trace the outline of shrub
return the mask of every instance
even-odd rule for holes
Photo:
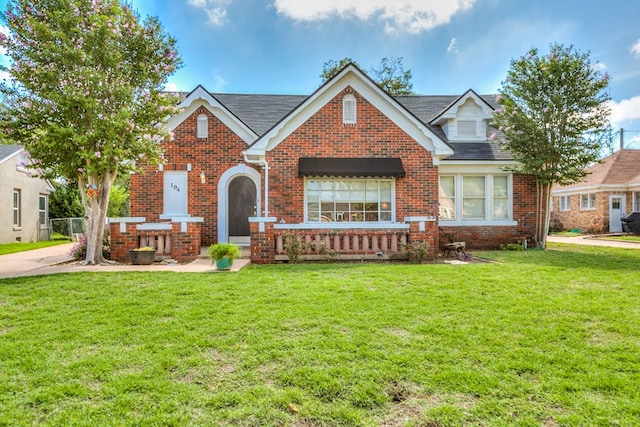
[[[418,240],[407,244],[403,247],[404,252],[406,253],[408,262],[417,264],[421,263],[428,257],[430,248],[430,244],[427,242],[422,240]]]
[[[284,237],[284,248],[287,255],[289,259],[289,261],[294,263],[299,261],[300,256],[304,250],[304,246],[296,236],[291,234],[286,234]]]

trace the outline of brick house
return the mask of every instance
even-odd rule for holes
[[[350,64],[309,96],[212,94],[200,86],[183,96],[181,113],[167,121],[173,137],[165,141],[165,164],[131,176],[131,218],[112,225],[112,233],[155,238],[153,228],[163,226],[166,231],[199,227],[202,245],[228,241],[251,246],[251,262],[271,262],[287,258],[284,249],[285,235],[295,235],[316,255],[327,249],[345,258],[388,257],[401,252],[403,243],[426,240],[434,252],[450,239],[466,242],[468,248],[491,248],[535,235],[535,183],[531,178],[506,171],[505,166],[514,166],[513,157],[487,138],[487,124],[493,113],[492,99],[470,90],[460,96],[389,96],[358,68]]]
[[[579,229],[591,233],[611,233],[622,232],[622,224],[620,219],[631,212],[640,212],[640,150],[632,149],[621,149],[588,168],[589,174],[580,182],[565,186],[553,186],[552,191],[552,205],[553,209],[550,224],[551,228],[561,230]]]

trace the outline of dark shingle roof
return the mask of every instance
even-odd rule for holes
[[[413,96],[399,96],[395,97],[399,104],[412,114],[443,141],[447,142],[455,151],[454,155],[447,158],[447,160],[492,160],[497,161],[512,160],[513,156],[509,152],[502,150],[498,143],[480,143],[476,142],[460,143],[450,143],[440,126],[435,126],[428,124],[459,98],[459,96],[449,95],[442,95],[428,96],[417,95]],[[308,98],[308,95],[241,94],[211,93],[215,98],[259,136],[263,135]],[[480,96],[490,105],[495,108],[497,107],[493,96],[489,95]]]
[[[17,145],[6,145],[0,144],[0,161],[4,160],[21,149],[21,147]]]

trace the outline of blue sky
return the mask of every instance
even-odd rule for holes
[[[140,14],[157,16],[167,31],[177,39],[184,66],[170,80],[169,88],[189,91],[199,84],[213,92],[247,93],[309,94],[319,87],[323,63],[351,56],[364,69],[379,64],[382,57],[402,57],[405,68],[412,70],[414,89],[419,94],[461,94],[470,88],[484,94],[495,94],[509,67],[509,62],[535,46],[545,53],[551,43],[572,44],[582,52],[590,51],[593,63],[611,75],[610,94],[614,102],[612,120],[614,128],[625,127],[625,145],[640,149],[640,2],[632,0],[612,0],[605,2],[589,0],[214,0],[127,0]],[[3,9],[7,0],[0,0]]]

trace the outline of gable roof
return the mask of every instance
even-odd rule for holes
[[[207,108],[211,111],[223,112],[245,131],[244,140],[249,144],[255,144],[277,125],[281,124],[297,110],[304,107],[304,103],[320,96],[320,92],[329,90],[325,87],[330,84],[331,79],[310,95],[246,94],[210,93],[201,85],[189,93],[174,93],[183,101],[179,104],[185,109],[178,120],[172,119],[170,127],[175,127],[198,107],[212,101],[213,105]],[[388,98],[386,103],[395,104],[397,111],[401,111],[423,130],[423,134],[427,134],[453,150],[453,154],[446,157],[446,161],[513,161],[513,155],[508,151],[504,150],[498,142],[475,143],[463,142],[465,143],[450,142],[441,127],[433,122],[463,103],[470,97],[485,109],[493,110],[498,107],[493,95],[479,95],[471,89],[460,96],[452,95],[426,95],[390,96],[377,86],[374,81],[356,67],[352,66],[351,72],[357,72],[361,81],[369,90],[379,92],[376,96]],[[343,75],[348,72],[346,67],[338,74]],[[199,104],[193,104],[199,99]]]
[[[22,151],[22,147],[17,145],[6,145],[0,144],[0,164],[6,161],[21,151]]]
[[[586,170],[591,173],[585,177],[582,181],[574,184],[563,186],[554,186],[553,191],[566,191],[590,188],[596,188],[604,186],[617,186],[640,185],[640,149],[622,149],[606,157],[599,163],[594,164]]]
[[[470,89],[453,101],[450,105],[446,107],[435,117],[429,123],[436,125],[444,122],[448,120],[456,118],[458,108],[464,104],[468,99],[472,99],[475,103],[481,107],[483,114],[482,119],[490,119],[495,108],[485,99],[477,94],[476,92]]]
[[[393,97],[389,95],[355,65],[349,64],[323,85],[258,139],[246,152],[247,156],[258,157],[263,156],[265,152],[274,148],[296,129],[346,88],[350,87],[380,111],[426,149],[433,152],[435,162],[441,156],[449,156],[454,152],[440,136],[436,135],[429,127]]]

